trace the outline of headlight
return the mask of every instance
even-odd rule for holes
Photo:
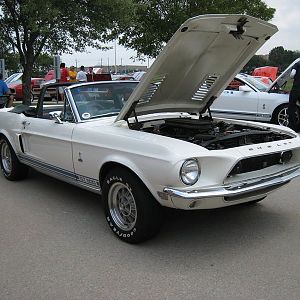
[[[193,159],[188,159],[183,163],[181,168],[180,171],[180,177],[183,183],[187,185],[192,185],[196,183],[199,178],[200,174],[200,168],[198,164],[197,160]]]

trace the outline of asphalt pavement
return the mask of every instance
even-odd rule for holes
[[[0,300],[20,299],[24,300],[43,299],[219,299],[278,299],[300,300],[300,178],[294,181],[271,195],[259,204],[250,206],[239,206],[223,209],[190,212],[167,210],[164,227],[156,238],[139,245],[130,245],[120,241],[111,233],[105,221],[100,198],[96,195],[32,171],[28,179],[18,182],[8,182],[0,175]]]

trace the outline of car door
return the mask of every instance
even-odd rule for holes
[[[241,119],[250,120],[256,120],[257,116],[257,112],[259,100],[259,96],[257,91],[252,87],[245,82],[237,78],[235,78],[215,101],[211,107],[211,111],[214,116],[229,118]]]
[[[63,109],[63,104],[55,104],[57,105],[45,106],[43,108],[43,113],[37,117],[25,117],[22,122],[21,137],[22,138],[23,150],[22,159],[27,161],[31,165],[35,166],[55,175],[74,178],[74,172],[72,156],[72,136],[74,128],[76,125],[72,118],[67,119],[60,122],[51,116],[55,110],[58,115]]]

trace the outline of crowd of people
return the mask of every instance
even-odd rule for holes
[[[87,82],[87,75],[90,74],[93,76],[94,75],[93,68],[94,67],[89,67],[87,72],[85,71],[85,67],[83,66],[80,67],[78,72],[76,71],[74,66],[70,66],[70,69],[66,68],[65,63],[61,63],[60,66],[60,77],[59,82],[63,82],[61,83],[68,82]]]

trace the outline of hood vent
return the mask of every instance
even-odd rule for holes
[[[211,89],[217,80],[220,76],[221,75],[208,75],[200,85],[200,86],[196,92],[194,94],[191,99],[194,100],[199,101],[203,101],[208,93]]]
[[[147,90],[145,92],[139,100],[139,103],[144,103],[149,102],[155,93],[158,89],[159,87],[166,77],[166,74],[161,74],[163,75],[158,75],[154,77],[152,81],[148,86]]]

